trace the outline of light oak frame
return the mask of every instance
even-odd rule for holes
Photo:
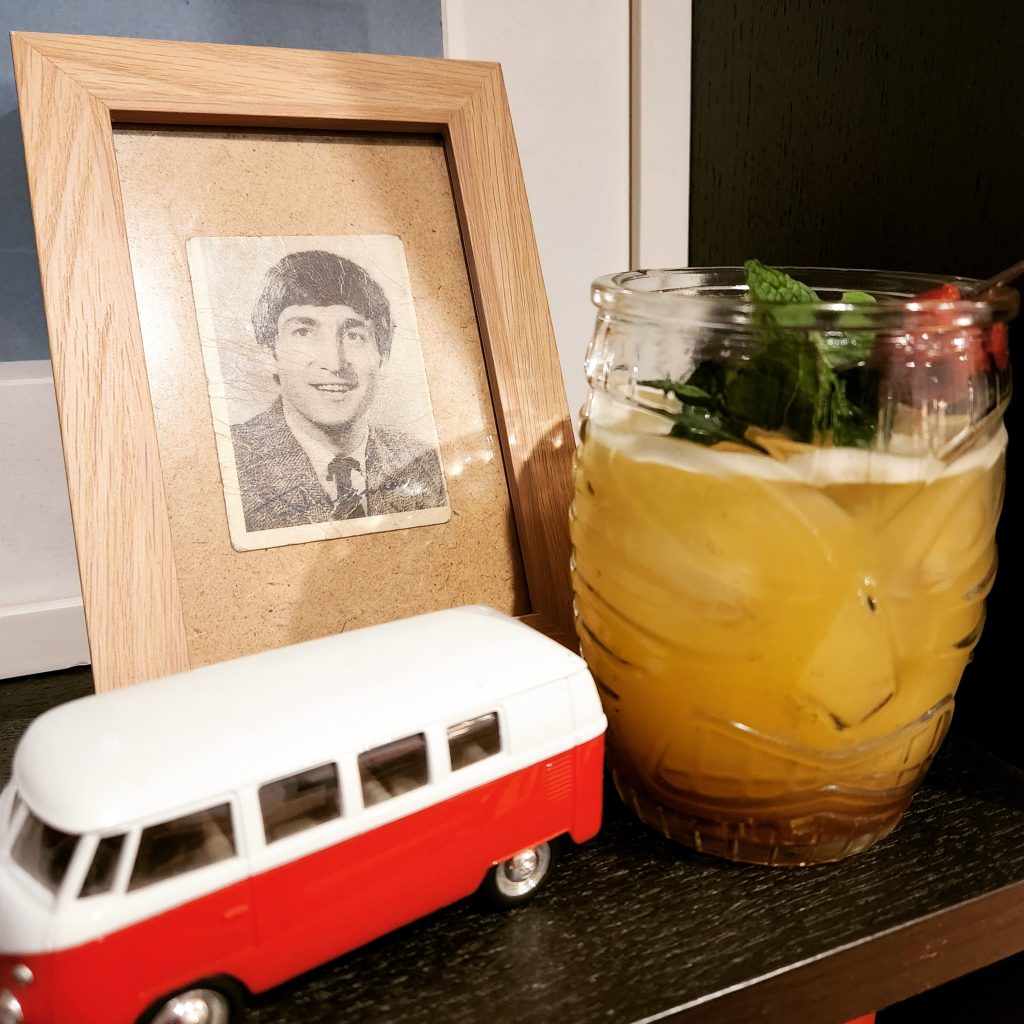
[[[500,68],[497,64],[249,47],[13,32],[12,45],[59,413],[95,683],[100,691],[190,668],[113,140],[114,125],[147,124],[432,133],[444,139],[527,584],[531,624],[573,647],[567,512],[570,499],[573,438],[531,220]]]

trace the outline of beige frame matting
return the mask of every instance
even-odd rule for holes
[[[95,681],[101,691],[189,668],[219,658],[215,649],[192,650],[189,593],[183,593],[168,498],[170,477],[162,459],[159,410],[147,361],[116,147],[117,133],[132,126],[433,135],[442,140],[482,354],[487,402],[493,411],[526,593],[514,603],[527,622],[573,647],[567,511],[570,498],[573,439],[530,217],[500,70],[495,64],[214,45],[16,33],[12,42],[56,389]],[[250,573],[248,589],[233,594],[243,609],[266,587],[290,584],[278,569],[269,579]],[[464,603],[465,594],[436,579],[433,606]]]

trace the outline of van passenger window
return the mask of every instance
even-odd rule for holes
[[[425,734],[419,733],[375,748],[360,755],[358,760],[362,787],[364,806],[368,807],[423,786],[428,782],[428,775]]]
[[[332,762],[264,785],[258,790],[267,844],[341,816],[341,807],[337,766]]]
[[[123,847],[125,836],[121,835],[104,837],[99,840],[91,865],[82,886],[80,897],[86,897],[108,892],[112,886],[121,851]]]
[[[170,877],[203,867],[234,856],[235,852],[230,806],[227,803],[170,821],[151,826],[143,830],[129,886],[130,892]]]
[[[455,724],[447,728],[452,771],[456,771],[498,753],[501,749],[499,728],[497,714],[494,712]]]

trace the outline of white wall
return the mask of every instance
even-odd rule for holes
[[[0,679],[88,663],[89,656],[52,378],[49,361],[0,362]]]
[[[443,0],[445,51],[447,57],[498,61],[502,64],[563,371],[570,410],[574,423],[585,398],[584,356],[595,322],[589,296],[590,282],[599,275],[629,268],[629,138],[630,8],[623,0]]]

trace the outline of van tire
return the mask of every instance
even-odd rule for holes
[[[518,906],[533,899],[552,877],[559,859],[560,845],[556,838],[522,850],[513,857],[495,864],[488,872],[479,891],[484,901],[495,908],[506,909]]]
[[[207,1004],[209,1012],[208,1024],[242,1024],[245,1016],[245,989],[232,978],[218,977],[200,980],[185,986],[158,999],[138,1020],[137,1024],[177,1024],[178,1020],[193,1019],[175,1016],[173,1009],[174,1001],[190,993]]]

